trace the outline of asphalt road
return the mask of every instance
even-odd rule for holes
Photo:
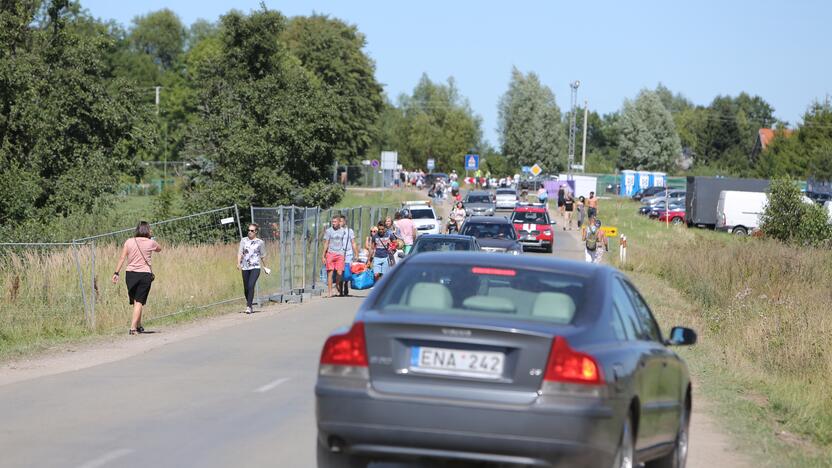
[[[321,299],[252,320],[239,320],[239,324],[187,339],[180,340],[116,362],[0,386],[0,467],[210,467],[245,466],[313,467],[315,434],[313,389],[321,345],[331,330],[350,322],[362,298]],[[580,260],[584,258],[576,231],[557,231],[555,255]],[[129,339],[148,339],[140,336]]]

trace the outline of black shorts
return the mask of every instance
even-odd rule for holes
[[[564,205],[565,207],[565,211],[568,212],[572,212],[574,207],[573,203],[566,203]]]
[[[565,202],[564,201],[559,199],[557,203],[557,205],[559,208],[564,206]]]
[[[127,271],[125,277],[129,298],[129,302],[132,306],[136,301],[143,305],[146,305],[149,292],[151,288],[151,273],[145,272],[141,272]]]

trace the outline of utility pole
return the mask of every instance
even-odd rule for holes
[[[572,180],[572,172],[574,163],[575,155],[576,120],[577,104],[577,91],[580,84],[580,80],[576,80],[570,84],[571,90],[571,110],[569,134],[568,166],[567,170],[568,180]]]
[[[585,104],[583,124],[583,132],[582,155],[582,173],[586,173],[586,153],[587,131],[588,107],[588,100],[585,100]]]

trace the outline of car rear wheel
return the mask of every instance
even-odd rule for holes
[[[634,447],[634,435],[632,431],[632,419],[629,413],[623,425],[621,437],[612,468],[633,468],[635,452]]]
[[[681,217],[674,217],[671,221],[672,224],[676,225],[680,225],[684,223],[684,222]]]
[[[680,423],[673,451],[658,459],[649,462],[645,464],[645,468],[685,468],[688,450],[689,437],[689,410],[686,409],[681,416]]]
[[[333,452],[319,442],[316,442],[317,452],[316,458],[318,468],[366,468],[370,462],[367,459],[341,452]]]
[[[747,232],[746,228],[739,226],[741,227],[735,227],[732,232],[734,235],[741,236],[746,236]]]

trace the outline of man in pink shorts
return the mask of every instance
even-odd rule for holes
[[[323,249],[324,253],[322,260],[327,271],[327,275],[328,297],[333,297],[332,286],[335,281],[340,295],[343,281],[343,274],[345,266],[345,255],[348,229],[341,229],[340,217],[336,215],[332,217],[331,226],[325,231]]]

